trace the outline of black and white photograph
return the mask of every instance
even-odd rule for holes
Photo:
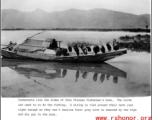
[[[80,97],[96,97],[100,98],[105,97],[109,97],[113,98],[120,97],[147,97],[151,96],[151,53],[150,49],[151,37],[151,26],[150,22],[151,14],[151,0],[1,0],[1,94],[2,98],[25,98],[36,97],[41,98]]]

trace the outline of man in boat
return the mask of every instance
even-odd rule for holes
[[[62,54],[61,50],[62,49],[58,48],[54,51],[56,51],[56,56],[61,56]]]
[[[7,47],[4,48],[7,49],[10,51],[12,51],[14,47],[16,44],[17,43],[13,43],[11,40]]]
[[[69,54],[66,48],[59,48],[59,47],[55,50],[56,52],[56,56],[62,56],[60,55],[66,56],[70,55]]]
[[[56,56],[62,56],[60,55],[68,56],[70,54],[67,53],[67,49],[65,48],[60,48],[60,45],[58,46],[57,42],[54,38],[50,43],[49,47],[47,48],[50,49],[55,50],[56,54]],[[59,41],[58,40],[58,42],[59,42]]]
[[[56,49],[58,48],[57,41],[54,39],[53,39],[48,48],[51,49],[55,50]]]

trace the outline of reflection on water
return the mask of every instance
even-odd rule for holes
[[[105,79],[105,74],[101,74],[100,79],[102,83]],[[110,76],[108,78],[111,76],[109,75],[106,76]]]
[[[104,81],[106,77],[104,76],[108,76],[107,79],[109,80],[110,75],[113,76],[113,83],[117,83],[118,79],[118,77],[121,77],[126,78],[127,74],[127,73],[106,63],[102,63],[101,65],[85,64],[78,64],[75,66],[70,63],[63,64],[59,63],[53,63],[35,62],[33,64],[33,61],[20,61],[5,59],[3,59],[2,63],[2,67],[8,67],[15,71],[19,74],[23,75],[28,78],[34,77],[41,78],[48,80],[53,80],[57,78],[63,79],[64,78],[65,78],[69,71],[75,74],[75,82],[77,82],[80,76],[83,79],[87,79],[87,77],[89,73],[93,75],[92,79],[95,83],[98,79],[98,76],[100,76],[101,83],[102,82]]]
[[[106,63],[98,64],[84,64],[78,63],[80,64],[66,63],[45,62],[33,61],[23,61],[7,59],[2,59],[2,66],[1,70],[2,78],[1,76],[2,82],[2,96],[5,97],[94,97],[98,97],[109,96],[113,97],[142,96],[150,96],[150,85],[148,81],[149,77],[148,78],[149,73],[143,73],[145,74],[140,73],[139,66],[126,64],[124,63],[122,64],[111,62],[111,65]],[[147,67],[146,63],[142,68]],[[130,71],[130,66],[132,67]],[[138,72],[135,71],[138,69]],[[118,67],[113,66],[119,66]]]
[[[106,79],[109,80],[110,75],[108,75],[107,74]],[[103,81],[103,80],[102,79],[102,81]]]
[[[93,76],[93,80],[96,82],[97,81],[98,73],[95,73]]]
[[[113,77],[113,82],[116,83],[118,82],[118,77],[114,76]]]
[[[79,76],[79,71],[77,69],[75,77],[76,77],[75,83],[76,81],[77,83]]]
[[[84,80],[85,79],[87,78],[87,72],[83,72],[82,76]]]

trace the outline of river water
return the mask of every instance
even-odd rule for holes
[[[151,54],[144,52],[133,52],[128,50],[126,54],[108,61],[106,63],[96,64],[87,64],[53,63],[30,61],[25,61],[11,60],[3,59],[2,62],[1,72],[2,92],[2,97],[131,97],[150,96],[151,90],[150,79],[150,68]],[[147,33],[122,32],[95,32],[87,31],[89,32],[81,31],[48,31],[33,37],[39,39],[54,38],[63,41],[61,45],[67,45],[68,42],[77,41],[84,41],[97,44],[101,43],[104,44],[109,41],[112,42],[114,38],[118,40],[120,36],[130,35],[145,34]],[[27,37],[32,36],[40,31],[1,31],[1,44],[7,44],[11,41],[16,42],[20,42],[24,41]]]

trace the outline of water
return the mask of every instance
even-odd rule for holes
[[[128,97],[145,96],[149,96],[151,91],[150,78],[150,64],[151,54],[144,52],[133,52],[129,51],[126,55],[121,56],[106,62],[108,64],[72,64],[68,63],[64,64],[60,63],[49,63],[30,61],[7,60],[5,59],[2,60],[1,74],[2,86],[2,96],[5,97],[105,97]],[[48,31],[34,37],[35,38],[44,39],[49,37],[54,38],[58,40],[62,40],[66,44],[71,41],[84,41],[96,43],[111,41],[125,35],[135,35],[140,33],[126,32],[97,32],[67,31]],[[38,33],[38,31],[2,31],[1,44],[8,44],[10,40],[14,42],[19,42],[32,35]],[[141,34],[146,34],[145,32]]]

